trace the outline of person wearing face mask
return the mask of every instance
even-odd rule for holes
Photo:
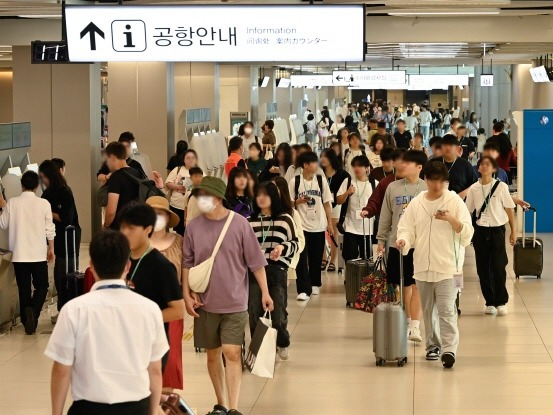
[[[198,196],[198,207],[203,213],[188,224],[183,244],[182,281],[187,312],[194,318],[194,347],[207,349],[207,365],[217,399],[216,403],[211,414],[226,414],[241,415],[238,408],[242,375],[242,365],[241,354],[248,317],[248,270],[252,272],[261,292],[260,300],[264,311],[270,311],[274,309],[273,301],[269,293],[265,269],[267,262],[257,240],[255,233],[246,219],[226,209],[223,205],[225,198],[225,184],[220,178],[205,176],[200,185],[195,187]],[[189,284],[189,272],[191,268],[200,264],[211,257],[218,239],[224,231],[225,225],[228,225],[214,261],[209,283],[204,293],[200,294],[193,292]],[[226,362],[226,367],[223,366],[223,354]]]
[[[250,156],[249,152],[251,144],[255,143],[259,144],[260,142],[259,138],[254,133],[254,124],[250,121],[246,121],[248,122],[244,123],[243,134],[241,137],[243,141],[243,158],[247,160]]]
[[[261,174],[267,165],[268,161],[261,157],[262,151],[260,144],[256,142],[252,142],[254,143],[249,144],[249,156],[247,159],[247,166],[248,170],[258,176]]]
[[[175,266],[179,283],[181,283],[182,247],[183,240],[182,236],[176,233],[169,232],[169,229],[176,227],[180,220],[178,216],[171,210],[167,199],[159,196],[147,198],[146,203],[154,209],[156,213],[156,222],[153,233],[150,239],[151,246],[158,251]],[[183,371],[182,354],[183,318],[169,322],[169,333],[170,349],[166,367],[163,373],[163,388],[167,391],[171,391],[174,389],[183,389]]]

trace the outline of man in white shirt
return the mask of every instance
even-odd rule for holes
[[[316,173],[319,167],[317,154],[311,152],[301,154],[298,165],[303,167],[302,174],[290,179],[289,188],[293,203],[301,218],[306,243],[297,266],[297,289],[298,293],[297,300],[302,301],[308,301],[311,294],[318,295],[321,285],[321,272],[322,259],[325,243],[325,230],[332,234],[331,207],[333,197],[326,178]]]
[[[426,108],[428,107],[423,106],[421,111],[419,115],[420,125],[420,131],[423,136],[423,144],[427,149],[429,139],[430,127],[432,120],[432,116],[431,112]]]
[[[34,171],[28,171],[21,177],[22,194],[6,202],[0,192],[0,206],[3,210],[0,216],[0,229],[9,230],[9,249],[14,253],[12,258],[18,287],[21,321],[24,325],[26,334],[31,335],[35,333],[39,317],[49,288],[47,262],[53,262],[55,258],[54,249],[55,228],[50,204],[47,200],[37,197],[35,192],[39,185],[39,177]],[[48,245],[44,244],[47,239]]]
[[[46,356],[54,360],[51,381],[52,415],[62,415],[68,389],[72,386],[73,403],[67,415],[117,415],[121,414],[150,415],[158,414],[162,385],[161,358],[169,349],[164,329],[161,310],[154,302],[128,288],[125,279],[130,267],[130,249],[126,237],[115,231],[106,231],[96,235],[90,243],[91,268],[96,282],[89,293],[74,299],[63,306],[45,352]]]
[[[412,136],[413,135],[417,132],[418,119],[414,116],[413,115],[413,111],[411,110],[407,110],[407,115],[405,119],[405,130],[410,132]]]

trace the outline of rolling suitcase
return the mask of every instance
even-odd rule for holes
[[[367,247],[366,242],[365,223],[363,218],[364,253],[363,258],[351,260],[346,263],[345,281],[346,301],[346,307],[353,307],[354,303],[363,281],[367,276],[370,269],[375,265],[371,258],[366,258]],[[369,224],[369,237],[371,233],[370,230],[370,221]]]
[[[60,287],[62,291],[58,295],[61,301],[60,310],[64,304],[77,297],[85,293],[84,281],[85,277],[84,273],[78,271],[76,250],[76,239],[75,235],[76,231],[75,227],[70,225],[66,227],[65,232],[66,268],[66,272],[61,281]],[[72,230],[73,232],[73,270],[69,272],[69,260],[68,237],[68,232]]]
[[[407,361],[408,346],[407,343],[407,318],[404,306],[403,291],[404,283],[403,256],[401,253],[400,258],[400,303],[382,303],[377,306],[374,313],[373,322],[373,350],[375,354],[376,362],[376,366],[381,366],[388,361],[397,361],[397,366],[402,367]]]
[[[343,274],[345,266],[344,260],[342,255],[343,249],[343,234],[339,233],[338,234],[338,246],[337,263],[338,261],[337,267],[338,267],[337,271],[339,274]]]
[[[533,231],[533,238],[526,238],[525,227],[525,222],[526,210],[523,214],[522,233],[522,238],[518,238],[514,247],[514,271],[517,280],[522,275],[527,275],[536,276],[540,280],[543,269],[543,241],[539,238],[536,237],[537,225],[537,212],[535,208],[531,207],[527,211],[533,211],[534,218]]]

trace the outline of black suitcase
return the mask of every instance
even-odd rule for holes
[[[61,301],[61,308],[64,304],[77,297],[84,294],[85,291],[84,286],[84,279],[85,273],[78,271],[77,261],[76,232],[75,226],[66,226],[65,232],[66,270],[65,274],[62,278],[60,286],[61,289],[58,295]],[[68,232],[72,230],[73,232],[73,270],[69,272],[69,260],[68,237]]]
[[[367,259],[366,254],[367,250],[364,223],[364,218],[363,220],[364,246],[364,258],[351,260],[346,263],[345,281],[346,301],[346,307],[353,307],[356,298],[358,293],[361,288],[362,282],[367,276],[370,269],[375,266],[372,258]],[[370,228],[370,221],[369,224],[369,236],[371,235]]]
[[[514,271],[517,280],[521,276],[525,275],[536,276],[540,280],[543,269],[543,241],[536,236],[537,224],[537,212],[535,208],[531,207],[527,210],[533,211],[534,218],[533,233],[533,238],[527,238],[525,231],[525,216],[526,212],[523,212],[522,238],[518,238],[514,247]]]

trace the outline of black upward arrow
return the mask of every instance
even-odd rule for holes
[[[91,22],[80,32],[80,36],[81,40],[84,37],[88,34],[90,35],[90,46],[91,50],[96,50],[96,34],[98,34],[101,38],[105,39],[105,36],[103,31],[99,28],[92,22]]]

